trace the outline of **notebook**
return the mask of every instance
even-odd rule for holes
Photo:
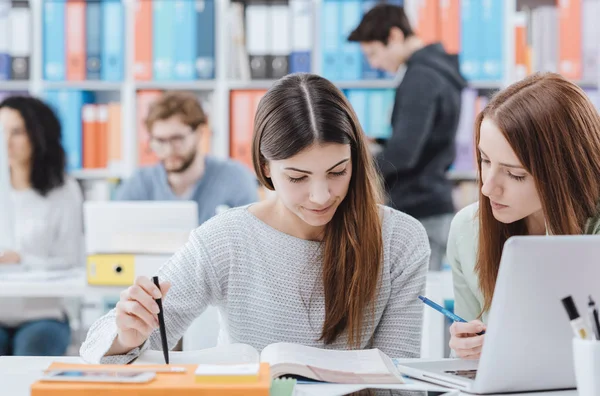
[[[271,378],[294,378],[302,380],[312,380],[326,382],[352,384],[401,384],[405,382],[390,358],[378,349],[357,350],[343,351],[323,349],[288,343],[274,343],[265,347],[261,353],[251,346],[246,344],[231,344],[203,350],[178,352],[169,352],[170,364],[229,364],[261,362],[270,364]],[[147,350],[138,357],[133,364],[160,364],[165,362],[161,351]]]

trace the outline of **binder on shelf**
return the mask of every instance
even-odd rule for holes
[[[123,5],[120,0],[103,0],[101,4],[102,18],[102,30],[103,34],[102,47],[102,52],[103,66],[101,70],[101,77],[103,81],[122,81],[124,72],[124,45],[125,41],[124,24],[124,14]]]
[[[482,44],[480,26],[479,20],[481,15],[480,8],[480,0],[461,0],[461,35],[461,52],[459,55],[460,73],[469,81],[480,80],[482,75],[481,55]]]
[[[11,77],[11,68],[10,45],[10,31],[11,33],[9,16],[10,14],[11,4],[7,2],[0,2],[0,80],[9,80]]]
[[[476,169],[474,141],[474,125],[476,100],[478,95],[475,89],[468,88],[463,90],[461,103],[461,112],[458,125],[456,139],[456,155],[452,170],[461,171],[470,171]]]
[[[482,28],[484,46],[479,50],[482,51],[483,56],[482,63],[482,79],[488,81],[501,81],[503,77],[504,58],[503,54],[504,46],[504,0],[482,0],[480,5],[482,14],[480,21]]]
[[[276,2],[269,4],[268,11],[268,27],[270,31],[268,37],[270,42],[269,51],[267,58],[267,78],[272,79],[279,79],[289,73],[289,58],[291,51],[291,28],[290,9],[287,3],[282,4]]]
[[[121,124],[122,124],[121,107],[121,103],[108,103],[108,169],[115,172],[121,172],[123,166]]]
[[[582,7],[582,70],[582,77],[583,81],[599,81],[600,57],[600,25],[597,18],[600,14],[600,0],[583,0]]]
[[[385,89],[373,89],[369,91],[368,104],[369,120],[368,131],[368,136],[375,139],[389,139],[392,131],[391,124],[391,113],[393,109],[395,94],[395,90]]]
[[[174,12],[174,44],[176,42],[174,54],[174,67],[173,74],[174,80],[187,81],[196,79],[196,71],[195,64],[196,60],[197,42],[204,40],[204,37],[198,37],[197,32],[197,19],[195,2],[188,0],[173,0]]]
[[[152,0],[153,14],[153,27],[152,32],[153,52],[153,76],[155,81],[171,81],[174,77],[173,72],[174,66],[175,46],[173,45],[175,37],[173,25],[175,8],[175,3],[171,0]]]
[[[441,41],[446,51],[451,54],[456,54],[460,53],[460,0],[440,0],[440,29]]]
[[[32,43],[32,24],[31,11],[29,1],[19,0],[12,0],[12,5],[9,16],[10,24],[10,36],[11,76],[13,80],[28,80],[30,77],[30,62]]]
[[[582,23],[582,8],[581,4],[582,0],[570,0],[566,1],[558,1],[559,25],[559,41],[558,39],[559,56],[558,71],[565,77],[574,80],[581,80],[582,74],[582,67],[581,63],[582,55],[582,33],[581,29]]]
[[[368,91],[364,89],[348,89],[345,93],[357,117],[362,129],[366,136],[369,136],[369,113],[367,108],[368,98]]]
[[[320,25],[322,50],[321,55],[322,59],[321,64],[321,75],[326,78],[335,81],[340,79],[339,72],[341,68],[341,62],[339,58],[340,38],[341,16],[340,9],[341,3],[335,0],[324,0],[321,7]]]
[[[88,255],[86,265],[86,276],[88,285],[103,286],[131,286],[134,282],[135,278],[139,276],[145,276],[149,277],[156,273],[160,267],[170,258],[172,254],[130,254],[109,253],[105,254],[96,254]]]
[[[146,0],[136,0],[135,5],[135,23],[134,66],[134,80],[152,80],[153,70],[153,40],[149,38],[153,38],[153,2]]]
[[[291,48],[289,67],[291,73],[300,72],[310,72],[312,69],[312,63],[311,51],[313,40],[313,3],[302,0],[290,0],[290,9],[292,25]]]
[[[86,18],[85,22],[86,32],[86,80],[101,80],[101,75],[102,29],[102,16],[101,3],[98,1],[87,2],[86,9]]]
[[[340,33],[341,35],[339,39],[340,47],[339,59],[341,59],[341,69],[338,76],[339,80],[348,81],[360,80],[362,76],[362,55],[359,43],[346,41],[351,31],[361,22],[362,6],[360,0],[349,0],[341,3],[339,7],[340,17]]]
[[[259,1],[252,1],[247,4],[246,11],[246,40],[250,66],[251,79],[265,79],[269,77],[267,58],[269,54],[269,5]]]
[[[82,1],[71,1],[66,3],[66,45],[67,67],[66,75],[68,81],[84,81],[86,78],[86,3]]]
[[[215,79],[215,29],[216,25],[215,20],[215,0],[202,0],[196,2],[196,20],[197,36],[202,39],[196,40],[196,59],[195,64],[197,77],[200,79]]]
[[[230,98],[230,157],[244,164],[253,171],[252,154],[251,150],[254,120],[257,107],[260,100],[267,91],[261,90],[237,90],[231,91]]]
[[[109,116],[108,105],[104,104],[97,104],[97,118],[98,127],[97,148],[97,159],[98,157],[97,167],[101,169],[108,169],[109,143],[109,137],[108,128]]]
[[[43,1],[43,62],[44,78],[49,81],[64,81],[66,78],[66,62],[65,64],[66,53],[65,42],[66,44],[65,23],[66,6],[65,2],[53,1]]]
[[[99,132],[98,113],[97,105],[93,104],[85,104],[82,109],[82,137],[83,153],[82,164],[84,169],[90,169],[99,168],[99,162],[97,144]]]
[[[82,168],[82,134],[82,128],[83,124],[82,117],[82,109],[85,104],[93,103],[94,95],[88,92],[75,90],[50,90],[45,93],[46,100],[53,106],[60,121],[62,126],[62,144],[65,149],[67,156],[67,171],[71,172]]]
[[[418,17],[416,27],[416,33],[426,45],[437,42],[441,39],[440,22],[440,15],[439,17],[440,7],[439,0],[419,0]],[[487,0],[480,0],[485,1]]]

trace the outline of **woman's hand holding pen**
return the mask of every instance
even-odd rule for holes
[[[476,334],[486,330],[485,324],[478,320],[474,320],[467,323],[455,322],[451,325],[450,330],[451,338],[449,344],[450,348],[455,351],[457,356],[463,359],[479,359],[484,341],[485,335],[478,335]]]
[[[109,354],[118,354],[125,353],[134,348],[139,346],[145,342],[153,331],[159,327],[157,316],[159,309],[155,299],[160,298],[164,298],[170,287],[170,282],[160,282],[160,289],[148,278],[143,276],[137,278],[132,286],[122,292],[120,296],[120,300],[116,306],[116,322],[118,330],[117,337]]]

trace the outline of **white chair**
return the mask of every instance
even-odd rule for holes
[[[220,327],[220,316],[217,308],[213,306],[209,306],[204,313],[194,320],[191,325],[185,333],[183,337],[182,350],[196,350],[214,347],[217,345],[218,336]]]

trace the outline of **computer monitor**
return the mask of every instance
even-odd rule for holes
[[[3,130],[2,125],[0,125],[0,209],[0,251],[7,250],[14,250],[15,246],[14,218],[14,214],[12,209],[10,177],[10,173],[8,160],[7,139]]]
[[[109,201],[103,202],[89,201],[84,203],[84,220],[85,226],[86,248],[88,254],[128,253],[133,254],[173,254],[187,242],[191,231],[198,227],[198,209],[196,201]]]

